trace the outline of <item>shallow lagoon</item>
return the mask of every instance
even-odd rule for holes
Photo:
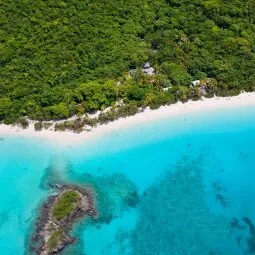
[[[237,254],[254,253],[252,246],[255,242],[252,227],[255,222],[255,203],[253,203],[255,192],[255,168],[254,164],[255,152],[255,108],[242,107],[238,109],[232,109],[184,115],[113,132],[78,145],[62,148],[52,147],[48,142],[36,139],[6,138],[0,142],[0,184],[1,194],[0,223],[0,242],[1,254],[24,254],[27,247],[27,239],[38,205],[51,192],[47,187],[47,182],[58,180],[73,182],[90,183],[99,187],[101,194],[106,194],[107,199],[101,203],[102,214],[112,212],[107,223],[95,224],[86,223],[74,230],[81,240],[77,245],[67,250],[62,254],[84,254],[88,255],[115,254],[159,254]],[[134,206],[127,206],[121,199],[129,188],[138,190],[139,202]]]

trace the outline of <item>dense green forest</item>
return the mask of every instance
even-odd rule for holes
[[[218,95],[222,96],[235,95],[243,91],[253,91],[255,87],[255,0],[136,0],[62,0],[0,0],[0,121],[12,123],[27,115],[30,119],[41,120],[64,119],[76,114],[91,113],[113,105],[121,100],[125,103],[119,111],[121,117],[124,111],[135,113],[138,107],[147,107],[156,108],[164,104],[170,104],[179,100],[198,99],[201,95],[200,88],[191,86],[192,80],[204,80],[206,96]],[[150,76],[143,73],[141,68],[147,60],[156,68],[156,75]],[[132,75],[128,74],[130,69],[137,69]]]

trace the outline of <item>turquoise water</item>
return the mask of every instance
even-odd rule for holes
[[[0,185],[1,195],[0,222],[0,242],[1,254],[23,254],[27,252],[28,240],[39,203],[52,191],[48,187],[48,182],[68,182],[85,183],[93,186],[98,194],[98,206],[101,216],[100,220],[96,223],[88,220],[74,229],[73,234],[78,235],[80,242],[66,250],[63,254],[109,255],[120,254],[126,255],[207,254],[255,254],[255,205],[253,201],[255,196],[255,146],[255,108],[242,107],[238,109],[219,110],[180,116],[113,132],[78,145],[62,148],[57,148],[42,140],[5,137],[0,143]]]

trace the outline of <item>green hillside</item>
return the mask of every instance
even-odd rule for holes
[[[251,0],[213,0],[209,1],[195,0],[131,0],[127,1],[119,0],[47,0],[43,1],[33,0],[0,0],[0,120],[10,124],[23,116],[39,120],[64,119],[76,114],[89,113],[112,105],[122,98],[126,105],[147,106],[154,108],[180,100],[185,101],[190,98],[196,99],[201,96],[200,91],[190,85],[192,81],[210,79],[207,85],[207,97],[215,94],[224,96],[238,94],[241,90],[252,91],[255,86],[255,2]],[[147,76],[140,70],[148,60],[157,71],[157,76]],[[138,69],[132,76],[128,75],[129,69]]]

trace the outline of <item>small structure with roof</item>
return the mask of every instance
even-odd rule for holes
[[[207,94],[207,91],[206,91],[208,84],[210,81],[210,79],[207,79],[203,80],[195,80],[191,82],[191,83],[193,87],[198,87],[200,92],[203,96]]]
[[[191,82],[194,87],[200,84],[200,80],[195,80]]]
[[[149,62],[146,62],[143,69],[143,72],[149,75],[154,75],[155,73],[155,68],[152,67]]]

